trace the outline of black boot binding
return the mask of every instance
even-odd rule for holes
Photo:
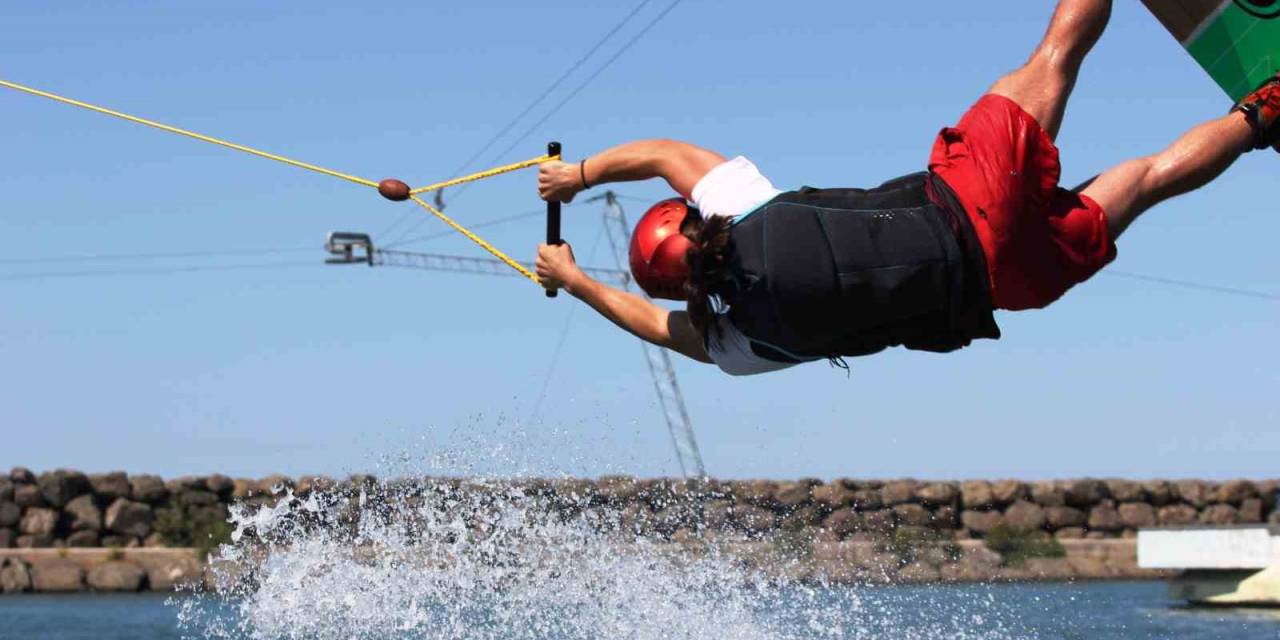
[[[1280,153],[1280,72],[1266,81],[1256,90],[1241,100],[1232,110],[1241,112],[1255,132],[1255,150],[1270,147]]]

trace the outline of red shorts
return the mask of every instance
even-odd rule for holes
[[[1059,298],[1074,285],[1087,279],[1115,258],[1116,252],[1102,208],[1092,199],[1059,187],[1061,169],[1058,149],[1036,120],[1009,98],[989,94],[980,99],[953,128],[944,129],[938,136],[928,166],[950,186],[972,222],[986,257],[993,304],[997,309],[1018,310],[1043,307]]]

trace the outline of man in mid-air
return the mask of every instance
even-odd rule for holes
[[[1025,65],[1001,79],[954,126],[939,133],[925,171],[870,189],[809,189],[782,193],[744,157],[731,158],[681,142],[662,140],[626,143],[576,163],[548,162],[541,166],[538,185],[541,198],[568,202],[581,190],[604,183],[662,178],[684,198],[659,202],[641,218],[631,241],[631,267],[637,283],[652,297],[687,301],[687,310],[672,312],[645,299],[594,281],[577,268],[569,245],[539,246],[536,271],[549,288],[562,288],[637,337],[738,375],[773,371],[802,362],[871,354],[892,346],[945,353],[968,345],[974,339],[1000,337],[992,311],[1043,308],[1116,258],[1115,241],[1137,217],[1157,203],[1208,184],[1248,150],[1280,146],[1280,74],[1246,97],[1227,115],[1191,129],[1162,152],[1119,164],[1073,192],[1059,187],[1060,161],[1054,141],[1082,62],[1102,34],[1111,14],[1111,0],[1060,0],[1044,38]]]

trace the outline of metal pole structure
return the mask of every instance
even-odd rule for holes
[[[641,341],[642,347],[663,415],[668,427],[681,471],[685,477],[706,478],[706,473],[694,432],[668,351]],[[605,228],[615,260],[615,269],[630,274],[629,251],[630,226],[615,194],[608,190],[604,195],[587,201],[594,201],[602,198],[605,202],[604,219]],[[622,287],[630,291],[629,281]]]
[[[484,275],[522,277],[505,263],[494,258],[421,253],[382,249],[374,249],[372,264],[377,265],[394,266],[420,269]],[[601,269],[582,267],[583,271],[595,279],[605,280],[624,287],[630,280],[630,273],[611,269]],[[520,263],[527,268],[532,268],[532,263]]]

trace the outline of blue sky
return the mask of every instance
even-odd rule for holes
[[[576,312],[554,372],[555,345],[575,301],[549,300],[524,280],[381,268],[323,266],[320,243],[333,228],[380,234],[408,210],[354,185],[5,90],[0,93],[0,227],[6,249],[0,258],[1,464],[163,473],[343,473],[449,450],[467,467],[544,472],[674,474],[677,470],[637,344],[586,310]],[[820,364],[748,380],[688,362],[677,368],[709,471],[728,477],[1267,476],[1280,450],[1278,303],[1195,291],[1103,274],[1044,311],[999,315],[1005,338],[946,356],[899,352],[853,361],[850,376]],[[447,176],[636,5],[550,1],[539,3],[309,3],[7,2],[0,10],[0,77],[372,178],[397,176],[417,185]],[[481,156],[475,168],[539,155],[547,139],[561,139],[571,159],[635,137],[675,137],[751,158],[780,186],[864,186],[923,168],[933,136],[1030,51],[1048,23],[1049,2],[779,3],[685,1],[515,149],[499,159],[514,133]],[[1228,109],[1220,92],[1137,2],[1119,2],[1108,34],[1087,64],[1060,136],[1066,182],[1073,184],[1129,156],[1156,151],[1187,127]],[[1116,270],[1280,293],[1276,205],[1261,196],[1275,185],[1275,154],[1251,154],[1211,187],[1153,210],[1122,239]],[[486,181],[452,197],[449,212],[465,225],[538,209],[531,171]],[[565,234],[583,263],[610,265],[596,204],[567,207]],[[655,0],[514,132],[522,133],[669,3]],[[481,235],[520,257],[531,257],[543,224],[535,217],[483,230]],[[103,254],[214,252],[264,249],[282,253],[94,262],[15,262]],[[34,273],[267,265],[271,268],[89,277],[16,277]],[[455,236],[406,246],[410,250],[482,255]],[[654,200],[669,195],[657,183],[619,186],[625,195]],[[528,420],[549,370],[553,378],[537,419]],[[444,229],[425,219],[414,235]],[[644,205],[628,200],[633,220]]]

